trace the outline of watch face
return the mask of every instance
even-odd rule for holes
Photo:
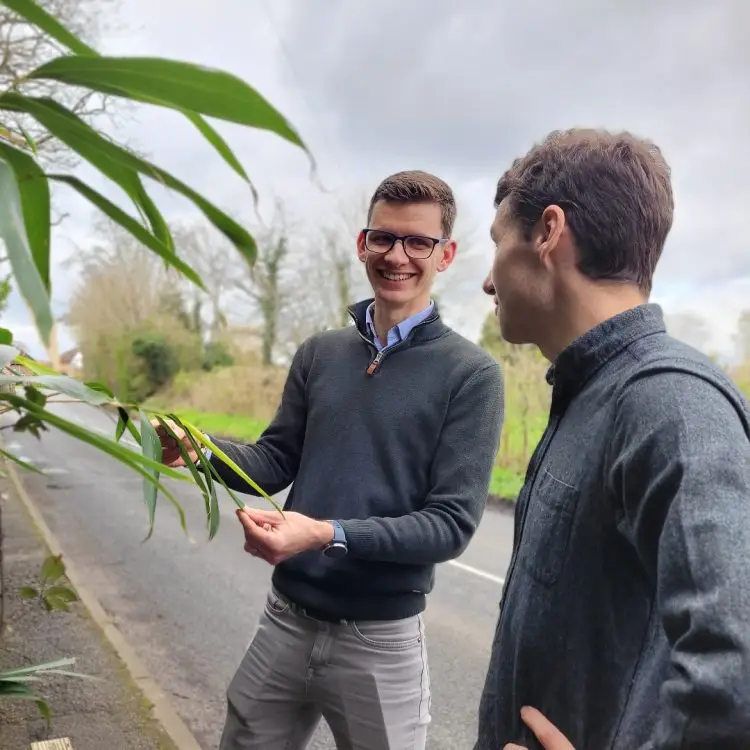
[[[330,557],[339,558],[345,556],[347,552],[347,547],[343,544],[334,542],[325,549],[324,552],[325,555]]]

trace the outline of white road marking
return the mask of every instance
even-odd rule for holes
[[[501,586],[505,584],[505,579],[478,568],[469,565],[456,560],[451,560],[447,563],[463,571],[485,579],[495,583]]]
[[[55,475],[68,474],[69,472],[67,469],[63,468],[52,467],[47,469],[43,469],[43,473],[46,475]]]

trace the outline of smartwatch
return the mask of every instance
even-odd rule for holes
[[[348,547],[343,527],[338,521],[329,521],[333,527],[334,531],[333,539],[323,547],[322,551],[326,556],[334,558],[340,558],[345,556],[348,551]]]

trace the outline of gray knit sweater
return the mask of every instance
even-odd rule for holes
[[[486,352],[442,323],[437,308],[402,341],[379,356],[364,327],[367,299],[350,309],[355,326],[321,333],[309,338],[295,354],[276,417],[256,443],[248,446],[219,440],[216,444],[268,493],[276,493],[294,483],[284,507],[316,518],[341,520],[350,549],[345,558],[331,559],[316,551],[305,552],[276,566],[273,583],[290,600],[326,617],[346,619],[398,619],[422,611],[434,580],[434,564],[456,557],[466,548],[482,516],[502,424],[503,386],[499,366]],[[214,457],[211,461],[231,488],[255,494],[240,478]]]

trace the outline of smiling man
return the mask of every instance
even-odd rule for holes
[[[452,190],[441,179],[422,172],[402,172],[385,179],[371,199],[367,226],[356,239],[357,255],[364,265],[375,296],[350,308],[354,326],[317,334],[305,342],[294,357],[276,417],[255,445],[215,441],[265,491],[274,494],[294,483],[285,506],[285,514],[247,509],[238,514],[245,530],[245,550],[275,566],[265,609],[251,644],[229,688],[227,718],[221,750],[298,750],[305,747],[322,715],[327,721],[339,747],[361,750],[424,750],[430,715],[430,686],[422,612],[433,585],[435,564],[457,557],[467,546],[482,516],[502,422],[502,378],[496,361],[443,323],[431,293],[436,275],[449,269],[457,249],[451,237],[456,211]],[[220,461],[213,462],[229,486],[241,492],[254,492]],[[180,463],[178,451],[166,449],[164,461]]]

